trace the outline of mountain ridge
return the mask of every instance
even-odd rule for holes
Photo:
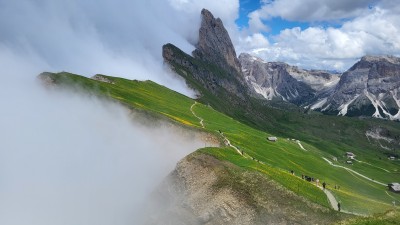
[[[384,119],[395,120],[400,120],[400,58],[393,56],[381,56],[367,55],[363,57],[350,68],[339,76],[323,71],[304,70],[281,62],[266,62],[259,58],[246,54],[242,53],[239,58],[242,65],[245,78],[251,88],[268,100],[279,97],[284,101],[290,102],[302,107],[305,107],[331,115],[346,116],[367,116]],[[304,79],[306,76],[316,78],[316,81]],[[280,82],[270,82],[283,77]],[[303,94],[299,94],[302,90]]]

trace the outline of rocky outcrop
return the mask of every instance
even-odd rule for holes
[[[241,73],[240,64],[236,56],[235,50],[229,36],[220,19],[215,19],[213,15],[207,10],[203,9],[201,13],[203,18],[199,32],[199,41],[196,48],[193,52],[193,56],[187,54],[172,44],[164,44],[162,53],[165,61],[171,68],[185,79],[189,86],[197,90],[200,94],[199,99],[201,100],[202,96],[210,93],[217,98],[224,99],[235,107],[240,108],[246,108],[245,104],[248,96],[251,95],[250,91]],[[222,104],[217,104],[215,99],[214,106],[223,108]],[[213,104],[211,101],[205,104]]]
[[[261,59],[242,52],[239,58],[242,68],[243,74],[249,86],[253,88],[255,92],[259,93],[265,98],[269,100],[276,98],[280,98],[286,101],[299,105],[303,105],[310,102],[319,95],[326,92],[339,81],[339,76],[331,74],[325,71],[309,70],[304,70],[294,66],[279,62],[266,62]]]
[[[114,84],[114,82],[113,82],[107,78],[107,77],[100,74],[97,74],[93,76],[92,75],[91,79],[107,83]]]
[[[188,156],[179,162],[176,168],[152,196],[152,200],[148,208],[153,211],[148,215],[153,215],[146,224],[205,224],[210,225],[227,224],[231,225],[278,224],[329,224],[340,219],[339,214],[309,201],[284,188],[280,185],[257,172],[242,169],[228,162],[220,161],[211,156],[196,152]]]
[[[372,116],[378,118],[385,118],[393,120],[400,120],[400,58],[389,56],[365,56],[358,62],[341,76],[341,78],[332,95],[326,98],[325,102],[318,107],[321,111],[338,115],[357,116]]]
[[[203,9],[201,12],[202,17],[202,21],[201,26],[199,30],[199,40],[196,46],[196,50],[193,51],[193,56],[206,62],[215,64],[225,70],[231,73],[235,73],[239,74],[241,72],[239,60],[237,58],[235,50],[229,35],[222,22],[220,18],[215,18],[209,10]]]

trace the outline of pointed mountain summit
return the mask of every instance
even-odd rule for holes
[[[329,112],[334,114],[352,116],[372,116],[378,118],[385,118],[393,120],[400,120],[400,58],[392,56],[365,56],[341,76],[340,80],[334,91],[334,94],[327,98],[325,104],[321,105],[322,111]]]
[[[228,71],[233,72],[240,73],[241,69],[240,63],[238,59],[233,45],[229,35],[222,22],[220,18],[215,19],[211,12],[206,9],[201,10],[202,20],[201,26],[199,30],[199,41],[196,47],[197,49],[193,52],[193,56],[207,62],[215,63],[222,68]]]
[[[172,44],[167,44],[163,46],[163,55],[165,62],[169,64],[173,70],[186,79],[188,85],[196,89],[202,95],[210,92],[214,95],[220,98],[227,98],[232,100],[236,106],[240,101],[245,100],[251,91],[248,87],[241,71],[241,67],[231,40],[220,18],[215,18],[208,10],[203,9],[201,13],[202,17],[202,21],[199,31],[199,39],[196,45],[196,49],[192,52],[192,56],[187,54]],[[232,97],[237,96],[240,100]]]

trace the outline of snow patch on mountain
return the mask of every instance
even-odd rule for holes
[[[321,108],[327,101],[327,98],[322,98],[324,99],[321,99],[311,106],[310,109],[314,110],[317,109]]]
[[[338,114],[338,116],[345,116],[347,114],[348,110],[348,106],[353,102],[360,96],[358,95],[355,96],[355,97],[346,103],[341,105],[338,109],[339,110],[340,110]]]

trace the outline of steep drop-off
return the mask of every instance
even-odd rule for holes
[[[293,193],[267,177],[256,172],[243,169],[231,163],[217,159],[200,151],[192,154],[180,161],[175,169],[153,195],[153,199],[148,206],[152,211],[148,214],[153,215],[147,224],[205,224],[209,225],[224,224],[236,225],[277,224],[329,224],[347,217],[348,215],[338,213],[332,210],[311,202]]]

